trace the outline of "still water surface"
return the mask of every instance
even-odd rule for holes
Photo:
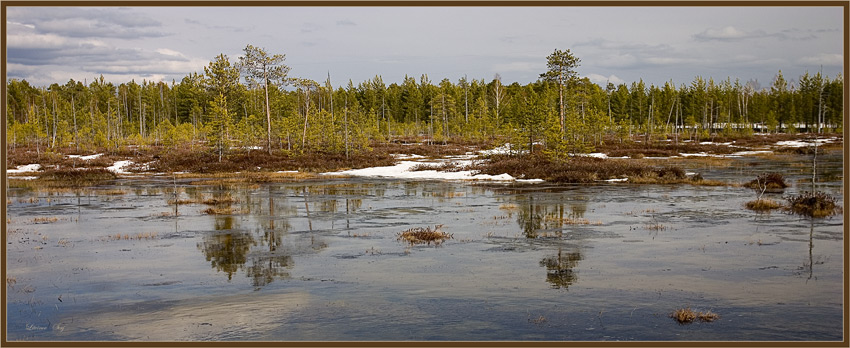
[[[779,212],[760,214],[742,208],[744,203],[755,198],[753,191],[742,187],[700,187],[684,185],[483,185],[459,182],[344,179],[226,186],[201,179],[153,178],[120,180],[82,192],[49,193],[10,188],[7,227],[7,331],[9,340],[169,340],[325,340],[842,340],[843,215],[813,220]],[[742,183],[765,171],[784,172],[791,185],[785,196],[811,189],[802,179],[812,176],[803,156],[784,156],[772,159],[743,158],[720,166],[692,166],[706,178]],[[409,228],[439,225],[454,238],[439,245],[409,245],[396,236]],[[841,154],[824,158],[819,174],[827,179],[817,186],[842,200]],[[679,326],[668,314],[683,307],[720,314],[720,320]],[[211,215],[204,213],[207,199],[232,200],[217,207],[231,209],[233,214]],[[196,203],[174,206],[175,197]]]

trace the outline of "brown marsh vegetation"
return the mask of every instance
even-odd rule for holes
[[[841,212],[841,207],[837,205],[834,197],[823,192],[804,192],[802,194],[786,198],[789,204],[789,210],[793,213],[800,215],[816,218],[828,217],[837,214]]]
[[[454,238],[453,236],[441,230],[443,224],[437,224],[432,230],[429,225],[424,228],[417,227],[406,230],[397,234],[399,241],[403,240],[412,245],[419,244],[429,244],[433,243],[436,245],[440,245],[443,241]]]
[[[745,203],[745,208],[756,211],[760,211],[762,212],[782,208],[782,204],[773,200],[764,198],[765,199],[759,199],[751,201]]]
[[[679,309],[669,315],[681,324],[688,324],[693,322],[697,319],[704,322],[711,322],[719,319],[719,315],[710,311],[703,312],[701,311],[697,312],[688,307]]]

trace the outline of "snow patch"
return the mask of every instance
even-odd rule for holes
[[[601,181],[610,182],[624,182],[628,181],[628,178],[614,178],[616,179],[611,179],[603,180]]]
[[[95,159],[103,155],[102,153],[98,154],[95,154],[86,156],[76,155],[67,155],[68,158],[78,158],[82,160],[88,161],[89,160]]]
[[[105,168],[108,170],[117,174],[125,174],[130,172],[124,170],[123,168],[124,168],[132,164],[133,164],[133,162],[129,160],[122,160],[124,161],[119,161],[115,162],[112,166]]]
[[[390,154],[390,156],[395,157],[393,158],[403,160],[408,159],[418,159],[425,158],[425,156],[414,154]]]
[[[34,172],[38,171],[41,167],[41,165],[39,164],[27,164],[29,165],[25,165],[17,166],[16,169],[9,169],[7,170],[7,174],[16,174],[21,173]]]
[[[764,150],[758,150],[754,151],[742,151],[733,153],[727,156],[728,157],[734,157],[749,156],[761,154],[772,154],[773,152],[774,151]]]
[[[440,172],[435,170],[410,171],[414,166],[422,164],[422,162],[410,161],[403,161],[393,166],[374,167],[334,172],[321,173],[321,175],[345,175],[365,177],[377,177],[403,179],[425,179],[448,180],[471,180],[494,181],[515,181],[515,178],[505,173],[498,175],[479,174],[475,175],[472,171],[444,172]]]
[[[35,176],[10,176],[12,177],[7,177],[7,179],[20,180],[33,180],[38,178]]]
[[[801,147],[812,146],[816,141],[820,145],[832,142],[837,139],[833,137],[834,138],[818,139],[811,141],[801,141],[797,140],[785,141],[780,141],[775,144],[775,146],[788,147]]]
[[[508,143],[490,150],[483,150],[477,152],[482,155],[487,155],[506,154],[510,154],[511,152],[512,144]]]

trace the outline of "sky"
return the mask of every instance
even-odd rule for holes
[[[498,73],[504,83],[530,84],[546,70],[546,57],[556,49],[567,50],[582,60],[576,73],[604,86],[608,82],[629,84],[641,79],[648,84],[689,84],[698,76],[720,80],[757,80],[762,87],[768,87],[780,69],[786,79],[795,80],[806,71],[834,77],[843,72],[843,23],[841,7],[482,7],[8,7],[6,21],[7,79],[24,79],[36,86],[102,77],[116,84],[137,80],[176,82],[194,72],[203,73],[203,68],[222,52],[235,62],[248,44],[264,48],[271,54],[285,54],[291,77],[307,78],[322,82],[330,75],[334,86],[346,86],[350,79],[355,85],[380,75],[385,83],[401,83],[406,75],[418,79],[425,73],[435,85],[445,77],[455,83],[462,78],[492,80]]]

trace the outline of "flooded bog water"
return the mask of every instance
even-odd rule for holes
[[[80,191],[52,192],[9,189],[6,254],[7,332],[10,341],[191,340],[283,341],[482,340],[712,340],[842,340],[844,215],[815,220],[775,211],[769,215],[746,210],[743,203],[755,199],[754,191],[742,187],[718,186],[601,184],[597,185],[479,184],[465,182],[340,179],[301,182],[228,185],[201,179],[120,179],[108,185]],[[772,158],[741,158],[719,166],[691,166],[706,178],[743,183],[768,170],[784,173],[790,185],[784,196],[811,189],[803,180],[812,176],[804,155]],[[822,159],[818,187],[844,201],[840,154]],[[398,237],[404,230],[437,226],[453,237],[439,244],[412,244]],[[718,320],[681,325],[669,315],[680,307],[719,314]]]

